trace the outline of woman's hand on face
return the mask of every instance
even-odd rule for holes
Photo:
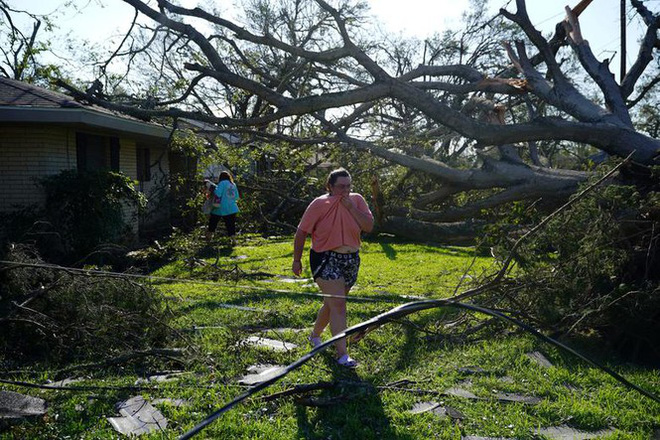
[[[292,270],[294,274],[294,275],[299,276],[302,272],[302,265],[301,261],[293,261],[292,266]]]
[[[340,201],[344,207],[345,207],[350,210],[353,208],[357,207],[356,206],[353,201],[350,197],[349,195],[342,195]]]

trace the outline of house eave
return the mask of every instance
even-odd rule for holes
[[[63,108],[49,108],[6,106],[0,106],[0,123],[12,122],[39,123],[43,124],[47,123],[76,124],[89,127],[115,130],[130,134],[165,139],[170,137],[170,130],[164,127],[127,119],[82,108],[67,109]]]

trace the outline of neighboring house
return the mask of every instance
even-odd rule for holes
[[[136,233],[156,222],[169,220],[168,192],[169,184],[170,162],[178,160],[168,153],[167,144],[170,132],[166,127],[138,120],[100,107],[78,102],[69,96],[15,80],[0,77],[0,212],[8,212],[27,205],[45,203],[45,193],[38,183],[41,178],[69,169],[88,170],[113,170],[120,171],[138,182],[139,188],[150,200],[151,215],[139,219],[127,209],[124,216]]]

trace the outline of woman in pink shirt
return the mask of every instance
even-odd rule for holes
[[[298,226],[294,239],[294,245],[292,271],[298,277],[302,271],[301,259],[307,235],[312,235],[312,245],[310,251],[310,268],[313,277],[323,293],[328,295],[318,313],[314,328],[309,338],[311,345],[315,346],[321,343],[320,335],[329,323],[333,336],[346,329],[346,296],[356,281],[360,263],[359,253],[361,231],[370,232],[373,227],[373,216],[361,194],[351,192],[351,177],[347,170],[340,168],[330,173],[326,182],[327,194],[314,199],[307,208]],[[335,343],[338,364],[354,368],[358,363],[347,354],[346,339]]]

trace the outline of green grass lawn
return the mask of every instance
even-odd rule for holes
[[[515,329],[499,324],[467,336],[461,334],[466,316],[452,309],[433,309],[384,325],[350,347],[351,355],[361,362],[355,371],[336,366],[331,348],[267,389],[229,410],[199,434],[197,438],[238,439],[454,439],[470,436],[528,439],[543,438],[541,429],[563,425],[587,432],[608,431],[599,438],[648,440],[660,426],[660,406],[581,361]],[[154,384],[153,389],[129,390],[52,391],[3,386],[3,388],[42,397],[51,404],[47,418],[5,426],[1,438],[118,438],[105,417],[117,416],[114,403],[139,394],[150,400],[161,398],[186,399],[185,406],[162,405],[157,407],[169,421],[166,431],[142,437],[162,439],[176,438],[247,389],[237,382],[253,364],[289,364],[309,351],[305,341],[321,302],[313,285],[291,282],[291,238],[244,237],[236,248],[198,254],[200,261],[178,261],[161,267],[152,275],[179,281],[153,281],[155,287],[170,299],[169,305],[177,315],[174,325],[183,336],[174,343],[178,346],[192,345],[185,373],[177,381]],[[363,243],[361,273],[352,296],[373,300],[348,303],[348,325],[357,324],[407,301],[402,295],[445,298],[468,287],[477,276],[498,270],[491,259],[474,255],[473,249],[404,243],[386,237]],[[660,395],[660,371],[621,363],[584,341],[578,346],[641,387]],[[78,385],[129,386],[151,371],[116,368],[88,373]],[[298,344],[290,351],[278,352],[244,343],[253,334]],[[333,387],[267,401],[263,397],[300,385],[332,381]],[[449,410],[453,417],[427,412],[413,415],[410,411],[417,403],[432,401]],[[537,404],[499,401],[498,392],[538,398]],[[543,368],[526,354],[541,351],[553,364]],[[458,397],[451,389],[472,393],[476,398]],[[472,325],[484,321],[484,316],[468,316]],[[208,266],[217,260],[218,268]]]

